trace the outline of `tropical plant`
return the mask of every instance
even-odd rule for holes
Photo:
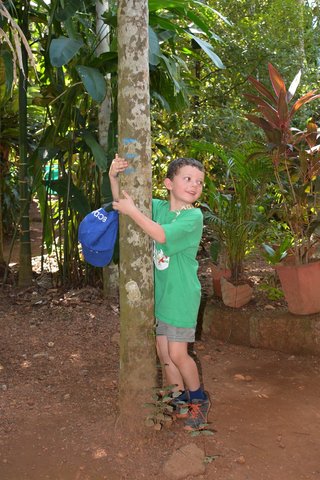
[[[273,93],[264,84],[252,77],[248,79],[260,95],[245,94],[246,98],[254,104],[261,116],[249,114],[245,116],[264,131],[267,141],[263,144],[263,155],[268,155],[272,162],[279,198],[275,207],[278,218],[289,226],[291,232],[296,265],[308,263],[312,252],[312,248],[318,240],[318,228],[320,224],[320,157],[319,130],[313,119],[308,120],[306,129],[302,131],[294,126],[295,116],[301,107],[308,103],[317,99],[320,95],[314,90],[309,91],[290,105],[300,81],[301,71],[296,75],[288,90],[282,77],[275,67],[269,63],[268,67],[270,80],[273,88]]]
[[[82,217],[91,209],[108,200],[109,192],[107,174],[108,164],[117,150],[117,56],[118,1],[103,2],[110,7],[101,13],[102,2],[90,0],[71,0],[46,2],[36,0],[28,3],[29,19],[29,30],[20,42],[28,54],[31,44],[33,56],[30,61],[37,69],[37,74],[30,68],[28,77],[27,122],[19,122],[27,130],[29,144],[26,153],[29,168],[23,178],[29,185],[32,194],[38,199],[43,221],[43,239],[48,253],[55,249],[64,284],[79,275],[79,252],[74,251],[77,244],[77,226]],[[198,90],[199,82],[195,78],[192,68],[195,61],[202,57],[207,58],[213,66],[222,67],[222,62],[214,51],[218,38],[213,32],[216,22],[227,23],[225,19],[211,7],[195,0],[151,1],[149,3],[149,64],[151,101],[154,107],[175,111],[185,108],[194,91]],[[15,73],[15,66],[23,73],[21,47],[16,51],[21,30],[21,18],[23,2],[0,1],[0,41],[4,40],[6,51],[2,48],[0,52],[0,69],[3,74],[6,93],[10,94],[14,80],[20,78]],[[50,204],[50,191],[43,182],[43,171],[53,163],[59,165],[59,176],[52,188],[59,196],[58,207],[61,211],[52,215],[53,210]],[[108,143],[102,141],[101,127],[98,123],[98,111],[106,98],[106,76],[112,87],[109,93],[111,124],[103,126]],[[104,39],[101,24],[109,27],[107,36],[110,44],[110,52],[100,50]],[[37,123],[32,124],[30,115],[31,107],[39,109]],[[193,48],[194,43],[202,48]],[[96,12],[100,18],[96,23]]]
[[[234,150],[229,153],[219,148],[213,146],[217,157],[223,162],[224,178],[218,186],[213,180],[208,179],[205,193],[206,201],[203,205],[205,209],[204,217],[215,238],[213,242],[211,251],[213,260],[217,260],[217,255],[224,258],[225,264],[231,271],[231,282],[240,283],[244,278],[243,263],[246,256],[254,247],[258,239],[266,229],[268,224],[266,212],[259,201],[263,197],[264,187],[270,179],[270,169],[264,158],[260,157],[250,162],[249,158],[252,153],[254,146],[250,144]]]

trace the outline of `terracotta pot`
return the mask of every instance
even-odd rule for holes
[[[222,297],[221,286],[221,282],[220,282],[222,277],[225,278],[229,279],[231,276],[231,271],[228,269],[220,267],[212,263],[211,266],[212,282],[213,286],[214,294],[219,297]]]
[[[293,314],[306,315],[320,312],[320,262],[313,262],[305,265],[278,265],[275,267],[279,277],[280,281],[288,306],[288,310]]]
[[[221,283],[222,299],[225,305],[234,308],[238,308],[243,306],[251,300],[253,292],[253,288],[248,284],[238,285],[236,286],[224,278],[221,278]]]

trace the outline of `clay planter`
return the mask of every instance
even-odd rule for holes
[[[229,279],[231,276],[231,271],[228,269],[220,267],[212,263],[211,266],[212,283],[213,285],[214,294],[219,297],[222,297],[221,286],[221,278],[225,278]]]
[[[320,262],[314,262],[304,265],[278,265],[275,267],[279,277],[281,284],[288,305],[288,309],[292,314],[305,315],[312,314],[320,312]]]
[[[253,288],[248,284],[238,285],[236,286],[229,282],[225,278],[221,277],[221,285],[222,299],[225,305],[229,307],[235,308],[239,308],[247,304],[251,300],[253,292]]]

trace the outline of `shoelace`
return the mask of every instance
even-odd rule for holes
[[[189,405],[189,413],[192,418],[195,419],[202,416],[203,420],[206,420],[201,410],[201,404],[199,403],[192,403],[190,404]]]

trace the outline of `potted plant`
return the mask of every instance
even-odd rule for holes
[[[244,260],[246,256],[253,248],[258,237],[266,228],[266,215],[259,209],[258,200],[262,195],[265,179],[270,177],[270,168],[262,156],[248,163],[248,158],[252,153],[254,146],[250,145],[243,145],[242,147],[229,153],[218,147],[212,147],[217,158],[222,164],[223,175],[220,182],[207,181],[207,201],[204,214],[205,222],[211,230],[214,240],[211,244],[211,253],[213,262],[221,267],[212,265],[214,292],[219,295],[220,293],[225,304],[234,307],[239,307],[251,300],[253,291],[244,274]]]
[[[272,91],[253,77],[248,77],[251,83],[257,91],[258,95],[246,94],[246,98],[254,104],[260,116],[248,114],[247,118],[264,131],[267,141],[264,145],[263,154],[267,152],[272,162],[276,185],[278,190],[278,197],[277,214],[280,220],[286,223],[290,229],[292,240],[292,247],[291,252],[294,259],[293,265],[280,264],[277,269],[288,306],[289,311],[296,314],[308,314],[320,312],[320,262],[316,262],[314,253],[319,237],[317,229],[320,225],[320,183],[319,174],[320,170],[319,135],[318,127],[313,120],[309,120],[304,130],[294,128],[294,121],[297,113],[302,106],[320,97],[315,90],[310,91],[293,102],[294,95],[300,82],[301,72],[296,75],[288,90],[282,77],[272,64],[268,64]]]

